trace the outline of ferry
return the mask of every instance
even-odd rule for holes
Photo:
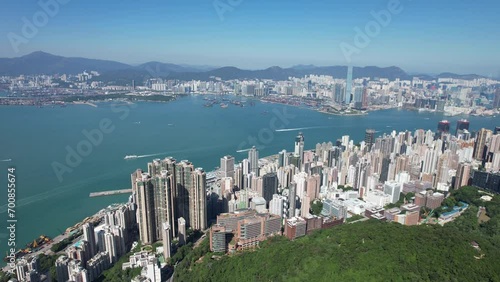
[[[136,155],[128,155],[124,157],[125,160],[134,159],[138,158],[138,156]]]

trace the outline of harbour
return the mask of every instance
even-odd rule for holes
[[[297,131],[280,131],[270,130],[273,119],[286,119],[287,124],[280,129],[309,128],[304,130],[306,149],[314,148],[316,143],[333,142],[345,135],[349,135],[356,143],[364,139],[365,129],[371,128],[377,131],[377,135],[389,134],[394,130],[414,130],[418,128],[436,130],[437,123],[444,118],[443,113],[438,113],[397,110],[381,110],[362,116],[334,116],[299,107],[254,101],[254,106],[239,107],[232,104],[226,109],[215,107],[203,111],[203,95],[183,97],[169,103],[138,102],[124,114],[124,118],[112,111],[111,103],[103,102],[96,108],[68,104],[67,107],[45,107],[1,106],[0,117],[11,122],[0,124],[0,130],[11,133],[11,137],[3,140],[4,148],[10,149],[0,152],[0,160],[12,160],[0,162],[0,170],[13,165],[21,169],[19,194],[16,200],[19,215],[18,240],[26,243],[42,234],[55,239],[63,230],[84,218],[91,216],[108,205],[127,201],[129,193],[109,193],[105,196],[88,197],[100,187],[116,188],[130,187],[130,174],[138,168],[146,169],[146,163],[157,157],[171,156],[179,160],[187,159],[207,171],[207,182],[214,178],[210,172],[220,165],[219,159],[226,155],[233,155],[238,161],[248,157],[248,147],[257,146],[260,156],[270,156],[284,149],[291,152]],[[98,125],[102,119],[111,119],[114,126],[113,132],[106,134],[90,154],[81,157],[81,162],[73,167],[69,167],[66,161],[68,146],[75,149],[79,142],[85,138],[81,130],[93,130],[89,125]],[[477,131],[482,127],[493,128],[497,126],[498,118],[469,116],[471,131]],[[72,169],[59,180],[53,167],[56,162]],[[139,157],[152,152],[166,152],[158,155],[124,160],[124,156],[135,154]],[[6,199],[0,198],[0,214],[7,212]],[[43,218],[29,216],[29,211],[44,210]],[[453,127],[462,116],[447,117]],[[7,244],[1,244],[0,251],[5,254]]]

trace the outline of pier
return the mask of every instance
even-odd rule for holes
[[[132,189],[124,189],[120,190],[105,191],[99,192],[93,192],[89,194],[89,197],[93,197],[108,196],[112,195],[125,194],[132,193]]]

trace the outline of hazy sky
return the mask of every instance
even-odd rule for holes
[[[351,58],[351,63],[357,66],[375,65],[380,66],[396,65],[407,71],[434,73],[449,71],[460,73],[478,73],[488,75],[500,76],[500,16],[500,1],[419,0],[400,0],[399,12],[391,12],[390,22],[378,30],[374,29],[369,44],[355,45],[356,27],[362,30],[374,19],[371,13],[385,10],[393,0],[369,0],[361,1],[343,0],[289,0],[285,1],[261,0],[192,0],[130,1],[60,0],[59,11],[48,17],[48,22],[44,25],[42,9],[38,2],[52,2],[57,0],[18,0],[3,2],[0,14],[0,57],[15,57],[39,50],[59,55],[115,60],[132,64],[136,64],[154,60],[163,62],[225,66],[230,65],[245,68],[261,68],[277,65],[284,67],[300,64],[331,65],[346,65],[347,61],[340,47],[342,42],[356,48]],[[23,37],[23,17],[40,26],[32,38]],[[23,39],[16,53],[10,42],[9,34]]]

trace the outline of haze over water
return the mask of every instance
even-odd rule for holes
[[[305,109],[274,104],[255,102],[255,106],[239,107],[231,105],[225,109],[216,105],[212,108],[204,108],[203,96],[189,96],[170,103],[137,103],[126,118],[120,119],[121,113],[112,112],[111,103],[100,103],[97,108],[84,105],[69,105],[65,107],[44,108],[7,106],[0,107],[0,173],[3,187],[0,198],[0,229],[0,252],[5,255],[6,217],[6,181],[7,167],[16,166],[17,184],[17,245],[20,247],[42,234],[54,237],[84,218],[113,203],[127,201],[128,195],[88,198],[89,192],[130,188],[130,174],[137,168],[144,168],[151,159],[172,156],[179,160],[188,159],[197,167],[203,167],[207,172],[219,165],[219,159],[225,155],[233,155],[239,161],[248,156],[244,149],[251,147],[248,136],[259,139],[259,131],[272,128],[271,123],[276,111],[294,116],[282,130],[272,132],[271,142],[264,144],[260,141],[260,157],[275,154],[284,149],[292,151],[294,138],[300,130],[304,133],[306,149],[313,149],[318,142],[334,141],[344,135],[350,135],[356,144],[363,140],[366,127],[378,130],[377,136],[395,131],[422,129],[435,131],[439,120],[446,119],[451,120],[453,133],[457,122],[463,116],[445,117],[439,113],[420,113],[411,111],[393,110],[373,112],[368,115],[345,117],[328,115]],[[65,173],[61,183],[52,169],[52,162],[64,164],[67,153],[66,145],[74,149],[79,142],[86,139],[81,130],[97,129],[103,118],[109,118],[116,128],[111,134],[104,134],[103,141],[70,173]],[[500,124],[500,118],[467,117],[471,123],[471,132],[483,127],[491,129]],[[125,155],[156,155],[132,160],[124,160]],[[275,125],[281,128],[282,122],[279,118]],[[122,103],[120,107],[130,107]]]

